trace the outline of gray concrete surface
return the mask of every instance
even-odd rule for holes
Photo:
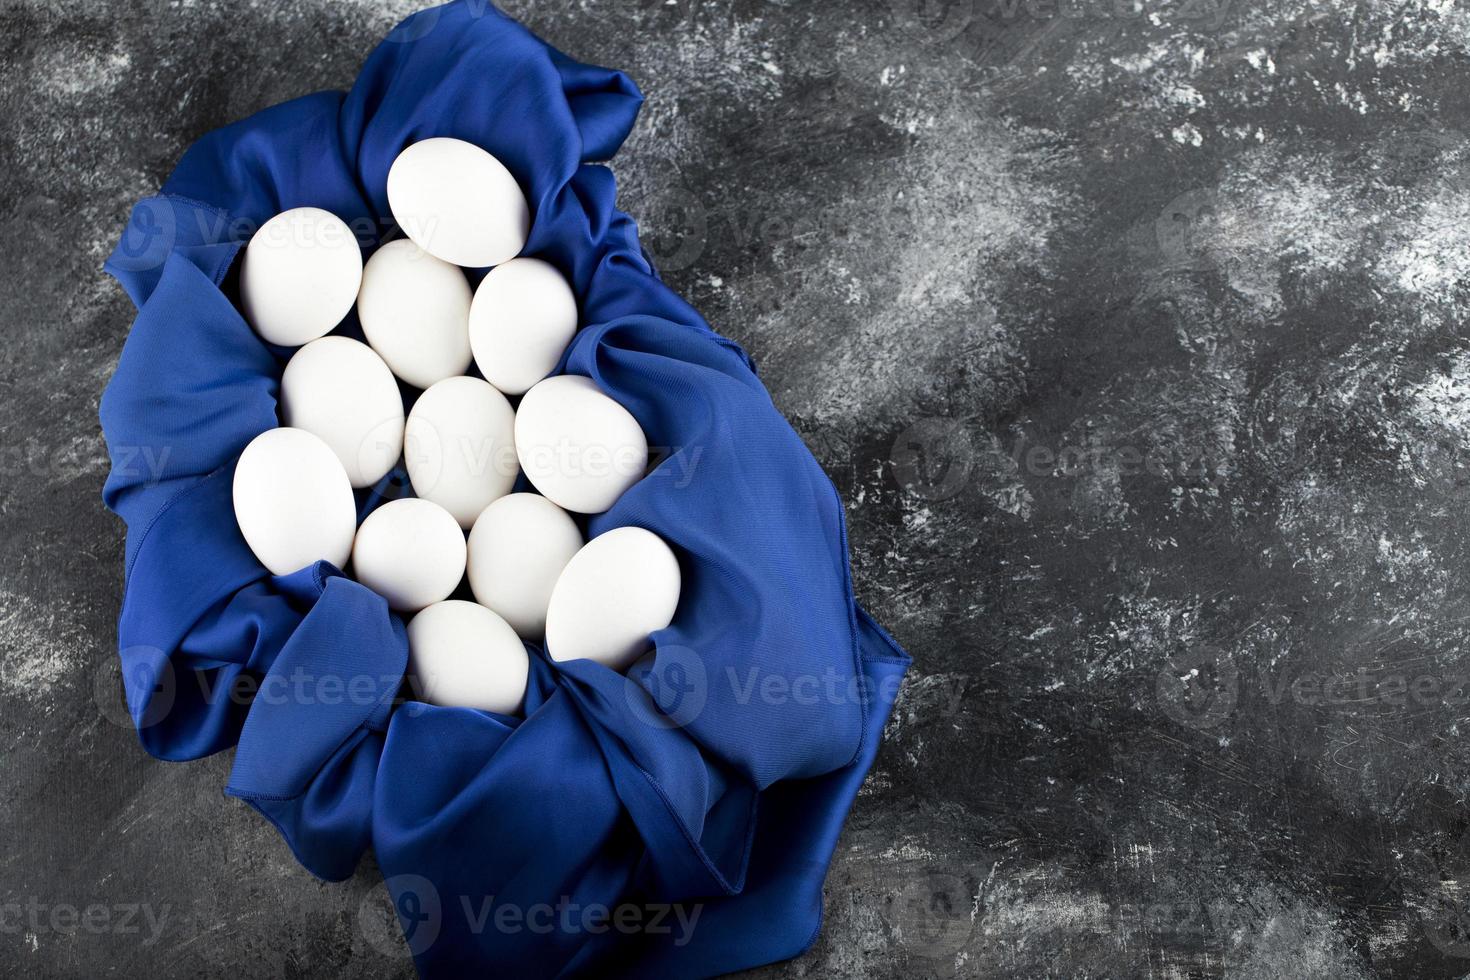
[[[913,653],[917,664],[827,881],[827,926],[814,950],[764,976],[1450,977],[1470,973],[1470,748],[1466,507],[1470,499],[1470,149],[1470,12],[1453,0],[854,0],[514,0],[507,8],[570,54],[629,70],[649,96],[638,130],[616,162],[624,207],[640,219],[673,284],[755,357],[771,390],[847,499],[857,594]],[[0,8],[0,452],[0,960],[6,973],[46,976],[409,976],[410,962],[378,921],[386,908],[370,864],[348,885],[320,885],[299,869],[271,828],[221,792],[229,755],[179,766],[151,761],[120,724],[114,652],[123,529],[99,504],[105,461],[95,410],[131,320],[127,299],[98,269],[133,201],[153,190],[199,134],[287,97],[349,83],[363,57],[410,3],[6,2]]]

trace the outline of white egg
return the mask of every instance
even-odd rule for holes
[[[478,517],[468,538],[468,580],[477,601],[502,616],[523,639],[538,640],[543,636],[550,595],[563,569],[583,545],[582,533],[567,513],[539,494],[513,493],[492,502]]]
[[[427,607],[408,622],[407,631],[410,653],[410,672],[418,682],[418,693],[424,701],[440,706],[474,708],[508,715],[519,713],[523,709],[529,671],[529,657],[520,639],[506,622],[490,610],[478,604],[460,600],[447,600]]]
[[[352,547],[353,575],[359,582],[383,596],[395,611],[413,612],[447,598],[461,582],[466,564],[466,544],[462,530],[450,514],[434,502],[413,498],[403,498],[380,505],[361,524]]]
[[[253,439],[240,455],[233,480],[233,507],[240,530],[253,553],[273,575],[287,575],[323,559],[340,568],[345,566],[351,550],[356,521],[355,499],[346,473],[332,449],[319,437],[300,429],[282,427],[265,431]]]
[[[415,494],[445,507],[465,529],[469,529],[488,504],[510,492],[518,472],[514,443],[515,414],[505,396],[485,381],[470,377],[454,377],[438,382],[420,395],[407,418],[405,441],[405,462]]]
[[[384,244],[369,259],[363,271],[361,289],[357,299],[359,318],[367,341],[396,375],[413,386],[425,389],[442,379],[463,374],[471,362],[468,322],[472,293],[462,270],[423,251],[411,241],[401,239]]]
[[[581,513],[599,513],[608,510],[619,497],[645,474],[648,452],[646,437],[630,412],[601,392],[590,379],[577,375],[563,375],[542,380],[522,397],[515,419],[515,442],[521,467],[537,490],[564,509]]]
[[[341,461],[353,487],[367,487],[378,481],[392,468],[401,454],[405,421],[399,390],[393,375],[381,358],[364,344],[346,337],[330,336],[310,342],[296,352],[286,366],[281,383],[280,410],[283,425],[307,430],[325,441]]]
[[[609,530],[587,543],[569,562],[556,583],[549,604],[546,623],[546,651],[557,662],[588,658],[619,671],[626,669],[649,649],[649,635],[670,625],[676,610],[682,585],[678,561],[666,543],[654,533],[634,526]]]
[[[285,211],[268,220],[256,231],[244,251],[239,280],[240,296],[245,318],[262,338],[275,345],[298,346],[325,335],[337,325],[351,309],[364,273],[360,245],[347,225],[331,213],[318,208],[304,207]]]
[[[578,315],[575,297],[569,284],[551,264],[535,258],[515,258],[491,270],[476,290],[470,311],[469,334],[475,362],[487,380],[509,396],[522,394],[553,371],[576,331]]]
[[[386,190],[393,217],[405,234],[425,251],[455,265],[473,268],[497,265],[517,255],[524,245],[530,228],[530,208],[514,177],[496,158],[476,145],[453,138],[431,138],[410,145],[397,156],[388,173]]]

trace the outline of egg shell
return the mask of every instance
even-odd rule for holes
[[[359,582],[383,596],[395,611],[413,612],[445,599],[452,593],[462,579],[466,563],[466,544],[461,528],[449,513],[433,502],[414,498],[404,498],[385,503],[368,515],[357,532],[352,550],[353,574]]]
[[[281,384],[280,408],[282,424],[311,432],[326,442],[342,463],[353,487],[368,487],[380,479],[394,466],[402,451],[405,418],[398,386],[389,368],[371,348],[349,337],[327,336],[304,345],[292,356],[284,371]]]
[[[468,538],[468,579],[476,601],[499,614],[523,639],[538,640],[544,635],[547,610],[553,588],[566,565],[583,545],[583,536],[569,514],[538,494],[513,492],[489,504],[476,520]]]
[[[333,214],[319,208],[303,207],[282,212],[265,222],[254,234],[244,250],[239,279],[239,290],[243,315],[259,335],[269,343],[286,346],[299,346],[327,334],[349,313],[363,277],[361,248],[349,227]]]
[[[476,290],[470,311],[469,330],[474,361],[487,380],[508,395],[521,395],[553,371],[576,331],[578,318],[577,302],[569,284],[555,267],[537,258],[515,258],[490,270]]]
[[[562,508],[579,513],[600,513],[611,507],[623,493],[643,476],[647,466],[648,448],[645,435],[631,414],[583,375],[562,375],[540,381],[524,395],[515,416],[515,439],[520,466],[537,490]]]
[[[522,642],[511,627],[494,612],[478,604],[460,600],[446,600],[423,609],[406,626],[410,655],[409,671],[417,681],[419,697],[428,703],[448,707],[467,707],[509,715],[522,712],[529,673],[529,658]]]
[[[407,236],[427,252],[455,265],[472,268],[497,265],[516,256],[524,246],[530,228],[530,210],[524,195],[510,172],[494,156],[476,145],[457,139],[438,137],[415,142],[400,153],[388,172],[386,191],[394,219]]]
[[[514,442],[515,414],[505,397],[485,381],[470,377],[453,377],[437,383],[421,394],[408,415],[405,434],[405,462],[415,494],[442,505],[467,530],[487,505],[511,491],[518,473]]]
[[[323,559],[343,569],[351,551],[356,522],[355,501],[347,475],[333,450],[319,437],[300,429],[282,427],[261,432],[244,448],[237,463],[232,486],[234,513],[241,532],[253,553],[273,575],[287,575]]]
[[[634,526],[610,530],[589,541],[569,562],[554,587],[548,609],[546,625],[546,651],[557,662],[589,658],[619,672],[626,669],[650,649],[649,635],[670,625],[676,611],[681,589],[681,575],[677,559],[666,543],[654,533]]]
[[[427,388],[442,379],[463,374],[472,361],[467,324],[473,295],[462,270],[423,251],[411,241],[400,239],[384,244],[370,257],[364,269],[357,302],[359,318],[368,344],[379,354],[395,375],[414,387]]]

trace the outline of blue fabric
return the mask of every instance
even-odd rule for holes
[[[872,760],[908,658],[854,603],[842,506],[831,484],[768,397],[748,358],[662,284],[639,246],[634,222],[614,208],[615,180],[604,166],[633,126],[642,95],[623,73],[573,62],[485,3],[455,3],[410,17],[371,56],[351,91],[302,97],[205,136],[186,153],[159,195],[140,203],[108,266],[140,311],[100,409],[113,466],[103,498],[127,523],[127,580],[118,633],[129,706],[146,750],[162,759],[191,759],[237,745],[228,791],[271,819],[306,868],[327,880],[348,877],[370,846],[389,884],[420,973],[436,977],[489,969],[509,975],[717,975],[793,956],[811,944],[820,925],[822,883],[843,819]],[[252,437],[275,425],[278,380],[289,351],[265,345],[236,312],[234,267],[239,247],[264,220],[284,209],[311,204],[342,216],[370,251],[390,227],[384,186],[389,165],[406,144],[439,135],[480,144],[504,162],[526,191],[535,216],[526,252],[556,264],[575,286],[583,323],[559,370],[589,376],[631,412],[667,457],[609,511],[586,520],[588,535],[631,524],[654,530],[677,551],[685,585],[675,622],[654,636],[658,659],[625,678],[587,660],[554,665],[535,647],[524,719],[420,704],[403,681],[407,650],[403,623],[378,596],[324,563],[274,578],[254,558],[233,521],[231,482],[236,458]],[[404,489],[401,471],[358,497],[363,511]],[[617,928],[592,910],[633,909]]]

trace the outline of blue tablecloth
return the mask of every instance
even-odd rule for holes
[[[813,942],[821,922],[821,886],[843,819],[872,760],[908,657],[853,601],[843,510],[832,485],[770,400],[747,357],[663,284],[639,245],[634,221],[614,208],[615,180],[605,166],[632,128],[642,97],[624,74],[572,61],[485,3],[458,2],[412,16],[373,52],[351,92],[303,96],[205,136],[187,152],[159,195],[141,202],[107,267],[138,305],[138,315],[100,409],[113,466],[104,501],[127,522],[126,589],[118,630],[128,699],[144,748],[162,759],[187,760],[237,745],[228,790],[272,820],[307,870],[339,880],[373,847],[421,974],[433,976],[488,970],[509,975],[715,975],[794,956]],[[553,262],[573,283],[584,323],[558,370],[589,376],[633,414],[666,458],[610,510],[587,520],[588,536],[625,524],[649,528],[670,543],[680,559],[685,591],[674,623],[656,635],[656,666],[625,678],[587,660],[555,665],[534,648],[525,719],[421,704],[404,685],[405,626],[380,597],[323,563],[275,578],[255,560],[234,523],[230,485],[240,449],[276,422],[277,385],[290,351],[265,345],[236,312],[234,259],[255,228],[282,209],[312,205],[342,216],[370,251],[391,227],[385,189],[388,168],[406,144],[438,135],[482,145],[508,166],[526,192],[535,218],[525,253]],[[363,511],[404,488],[401,470],[358,496]]]

